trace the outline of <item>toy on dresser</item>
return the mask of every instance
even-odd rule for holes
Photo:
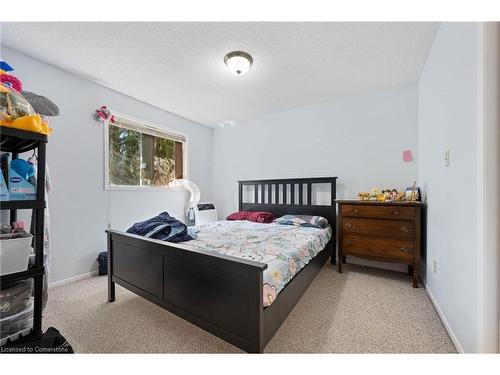
[[[387,189],[381,190],[377,188],[373,188],[370,192],[358,192],[358,200],[363,201],[393,202],[400,201],[406,201],[408,197],[408,194],[404,192],[398,192],[398,190],[394,188],[392,189]]]

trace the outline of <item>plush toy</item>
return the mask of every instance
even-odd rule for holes
[[[14,70],[4,61],[0,59],[0,126],[15,128],[23,130],[45,134],[49,134],[53,130],[49,128],[47,122],[43,122],[41,117],[34,109],[28,100],[21,94],[22,88],[22,82],[14,76],[5,72]]]
[[[358,199],[363,201],[371,199],[370,198],[370,193],[368,192],[362,192],[358,193]]]
[[[378,188],[374,188],[371,190],[370,197],[372,199],[377,199],[378,195],[382,194],[381,193],[379,189]]]
[[[114,116],[108,108],[104,105],[95,111],[95,117],[96,121],[100,121],[104,122],[108,120],[112,122],[113,124],[115,121]]]
[[[382,191],[382,195],[383,194],[385,198],[384,197],[384,201],[387,200],[387,201],[391,199],[390,196],[391,191],[388,189],[386,189]]]

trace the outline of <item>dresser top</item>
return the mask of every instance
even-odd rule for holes
[[[348,204],[369,205],[392,206],[423,206],[424,204],[423,202],[419,202],[397,201],[387,201],[381,202],[372,200],[368,201],[364,201],[355,199],[336,199],[335,201],[340,204]]]

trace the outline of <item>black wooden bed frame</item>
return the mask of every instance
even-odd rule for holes
[[[108,301],[115,301],[115,283],[150,301],[247,352],[262,353],[265,347],[318,273],[329,256],[335,264],[336,213],[335,209],[336,187],[336,177],[283,179],[239,181],[239,210],[269,211],[278,216],[289,214],[316,215],[327,218],[333,230],[332,238],[325,248],[294,276],[269,307],[263,307],[263,271],[267,268],[266,264],[199,250],[187,245],[171,243],[147,238],[113,230],[107,230],[108,246]],[[326,206],[312,204],[312,188],[313,184],[330,184],[331,204]],[[244,203],[243,198],[245,186],[254,186],[254,203]]]

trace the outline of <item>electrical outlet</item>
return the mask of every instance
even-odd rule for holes
[[[448,150],[445,150],[445,159],[444,157],[445,163],[445,167],[449,167],[450,165],[450,149],[446,149]]]
[[[437,261],[435,258],[433,261],[433,273],[436,274],[437,274]]]

